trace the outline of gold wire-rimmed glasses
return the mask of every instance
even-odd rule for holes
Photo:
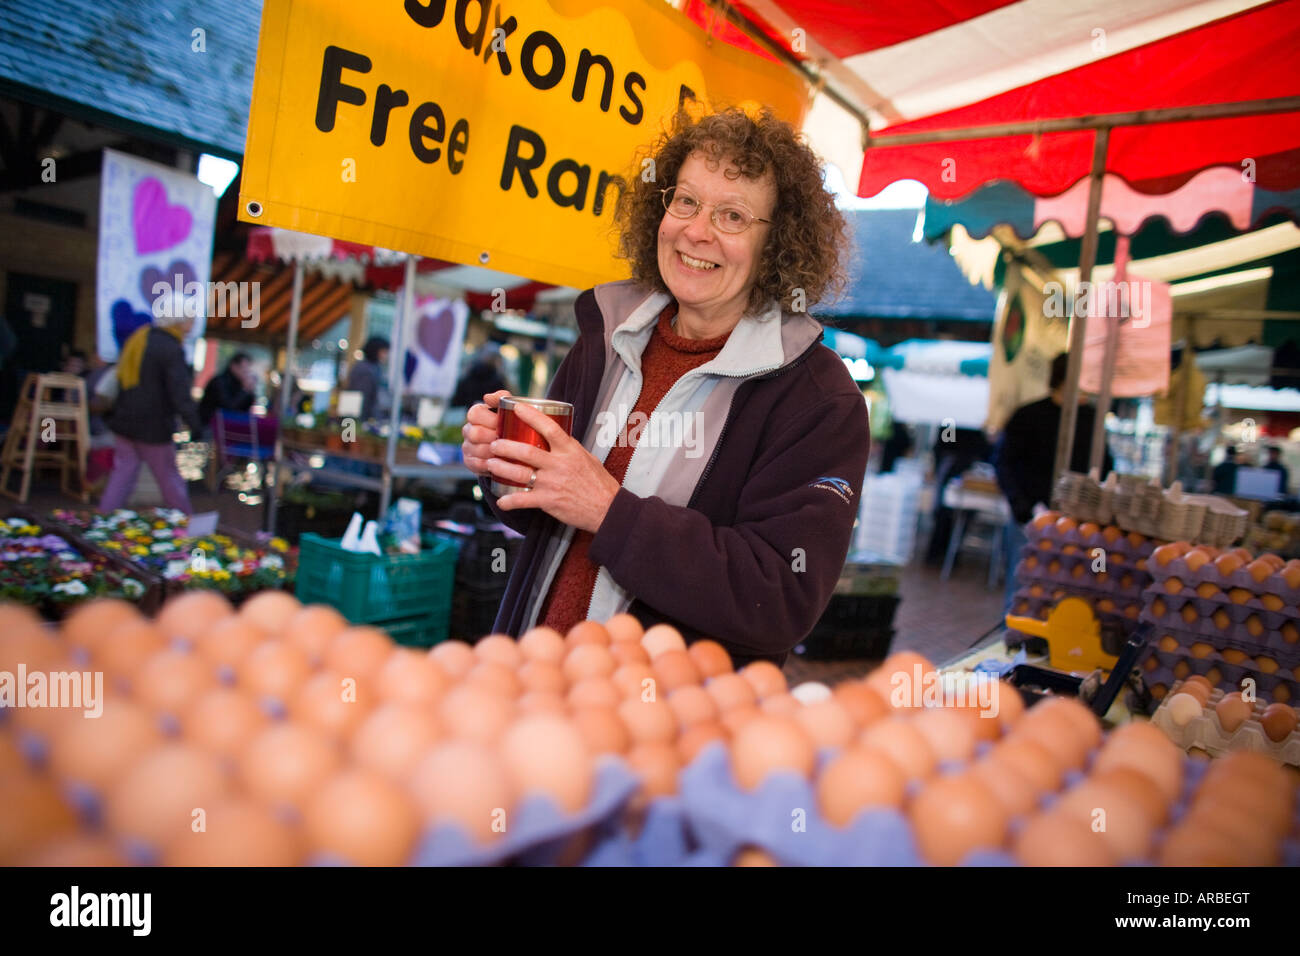
[[[687,220],[695,218],[703,207],[712,205],[711,220],[716,228],[725,233],[736,234],[744,232],[755,222],[770,223],[771,220],[755,216],[741,204],[731,201],[715,204],[704,203],[687,187],[678,185],[661,190],[663,204],[667,212],[676,218]]]

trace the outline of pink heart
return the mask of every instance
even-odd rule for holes
[[[133,222],[136,253],[142,255],[170,248],[183,240],[189,235],[192,225],[191,213],[183,204],[169,205],[164,185],[156,177],[148,177],[138,183],[133,196]]]
[[[455,327],[455,319],[451,308],[445,307],[434,316],[425,316],[420,320],[417,332],[417,339],[423,351],[440,364],[445,360],[447,352]]]

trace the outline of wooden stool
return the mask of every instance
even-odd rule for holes
[[[89,500],[85,485],[86,463],[90,440],[85,383],[79,376],[55,373],[44,374],[32,373],[25,379],[0,458],[0,491],[22,502],[27,502],[33,473],[40,468],[58,468],[61,473],[61,489],[84,503]],[[10,490],[10,474],[16,468],[21,474],[20,490],[16,494]],[[69,480],[70,472],[75,472],[77,481],[74,489]]]

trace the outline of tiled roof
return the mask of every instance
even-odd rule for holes
[[[0,4],[0,91],[48,105],[62,105],[86,119],[112,125],[106,113],[130,126],[151,128],[211,151],[239,156],[243,152],[262,7],[260,0],[7,0]],[[196,29],[204,30],[205,53],[192,50]]]
[[[845,213],[850,223],[854,245],[849,272],[849,284],[839,301],[812,311],[826,316],[985,321],[994,321],[995,296],[980,285],[971,286],[944,246],[912,241],[919,210],[899,210],[858,210]]]

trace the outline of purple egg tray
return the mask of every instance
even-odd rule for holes
[[[1192,588],[1185,586],[1179,591],[1172,594],[1168,593],[1164,585],[1156,583],[1146,589],[1145,595],[1148,601],[1163,600],[1168,611],[1179,611],[1190,602],[1199,615],[1207,619],[1222,609],[1233,623],[1246,623],[1252,616],[1256,616],[1265,631],[1279,631],[1288,622],[1297,628],[1298,642],[1288,642],[1288,647],[1300,649],[1300,610],[1292,606],[1285,606],[1278,610],[1269,609],[1257,596],[1245,602],[1234,602],[1223,590],[1210,597],[1202,597]]]
[[[627,819],[620,817],[611,820],[601,827],[597,843],[580,865],[594,867],[633,866],[650,866],[657,867],[690,865],[697,848],[681,798],[675,796],[656,799],[647,804],[641,817],[639,830],[632,832]]]
[[[1063,535],[1057,533],[1053,525],[1043,530],[1034,529],[1031,522],[1025,529],[1027,539],[1036,549],[1040,540],[1046,538],[1053,542],[1056,550],[1065,545],[1072,544],[1086,551],[1100,547],[1108,553],[1108,564],[1112,554],[1122,555],[1130,566],[1134,561],[1146,559],[1158,545],[1150,539],[1145,540],[1140,546],[1134,547],[1125,534],[1110,544],[1106,541],[1103,533],[1099,532],[1085,538],[1076,529]]]
[[[1258,582],[1244,567],[1226,577],[1220,574],[1212,561],[1205,564],[1193,571],[1188,568],[1184,557],[1179,557],[1162,567],[1155,561],[1149,562],[1148,570],[1154,580],[1161,584],[1170,577],[1177,577],[1194,591],[1196,585],[1207,582],[1215,583],[1224,593],[1232,588],[1242,588],[1258,595],[1268,593],[1277,595],[1284,604],[1293,608],[1300,602],[1300,589],[1288,587],[1282,575],[1278,572]]]
[[[1257,636],[1252,634],[1246,622],[1234,623],[1226,630],[1222,629],[1209,617],[1199,617],[1189,624],[1182,615],[1181,610],[1171,610],[1161,616],[1156,615],[1150,606],[1141,614],[1141,619],[1152,622],[1155,626],[1153,645],[1166,635],[1172,636],[1183,646],[1189,648],[1194,643],[1208,643],[1220,652],[1229,648],[1238,650],[1252,657],[1267,656],[1273,658],[1281,669],[1289,670],[1300,664],[1300,645],[1287,641],[1279,630],[1265,630]]]
[[[1249,678],[1255,681],[1256,694],[1259,698],[1270,702],[1279,699],[1273,694],[1276,688],[1283,685],[1289,694],[1284,701],[1300,706],[1300,682],[1291,674],[1280,671],[1274,674],[1267,674],[1253,667],[1226,662],[1216,654],[1201,658],[1194,657],[1187,651],[1164,651],[1154,647],[1140,665],[1142,677],[1148,688],[1163,684],[1167,689],[1191,674],[1197,674],[1207,677],[1211,684],[1226,691],[1240,690],[1242,679]],[[1186,662],[1187,673],[1177,673],[1183,669],[1179,665]],[[1149,665],[1152,658],[1157,662],[1156,666]],[[1153,708],[1160,702],[1152,700]]]

